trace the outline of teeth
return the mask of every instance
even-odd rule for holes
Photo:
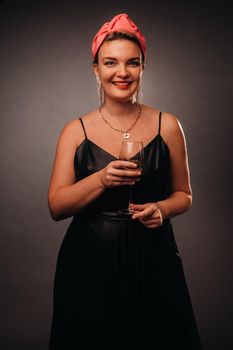
[[[122,85],[126,86],[130,84],[129,82],[114,82],[114,84],[118,85]]]

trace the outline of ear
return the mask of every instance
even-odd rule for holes
[[[93,63],[92,65],[94,73],[96,76],[97,77],[99,77],[99,73],[98,64],[97,63]]]
[[[140,73],[140,78],[141,80],[143,75],[144,69],[143,67]]]

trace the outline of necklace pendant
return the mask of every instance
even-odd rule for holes
[[[124,139],[128,139],[130,136],[131,135],[127,132],[126,131],[123,135]]]

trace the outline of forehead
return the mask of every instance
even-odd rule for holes
[[[100,58],[109,57],[113,57],[117,59],[124,58],[137,57],[141,57],[141,51],[138,45],[135,43],[129,40],[123,39],[115,39],[117,40],[108,41],[104,42],[99,51],[99,56]]]

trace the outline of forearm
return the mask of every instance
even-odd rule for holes
[[[105,191],[105,187],[101,180],[101,172],[99,171],[81,180],[76,183],[69,186],[59,188],[51,197],[49,201],[50,214],[55,221],[58,221],[72,216],[76,214],[83,209],[94,200],[98,197]]]
[[[189,193],[184,192],[180,191],[177,191],[172,193],[170,197],[164,200],[155,203],[157,204],[162,214],[163,219],[166,219],[174,217],[185,212],[190,209],[190,208],[192,204],[192,195]]]

